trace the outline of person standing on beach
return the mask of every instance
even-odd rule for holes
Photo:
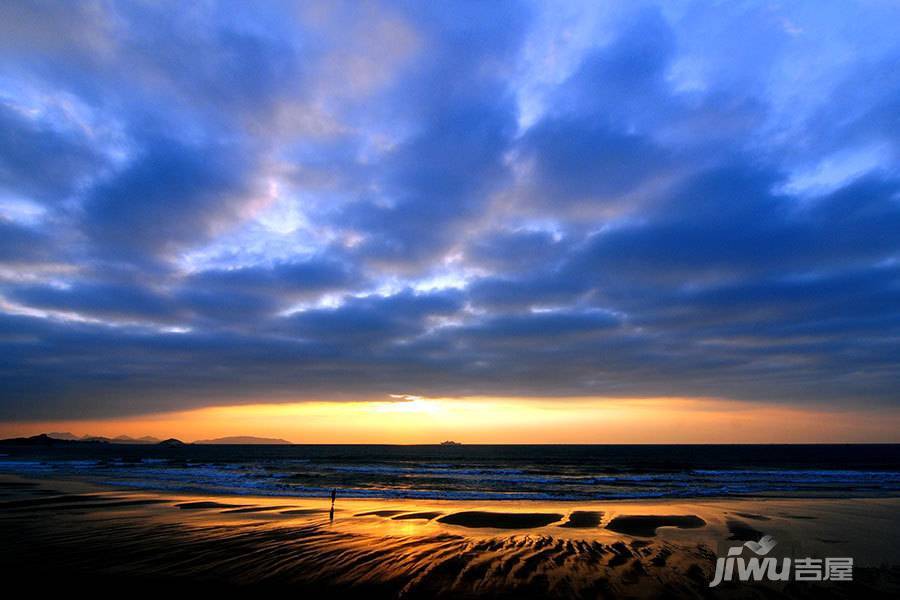
[[[331,494],[331,508],[329,514],[329,520],[332,524],[333,523],[334,517],[334,507],[336,496],[336,489],[332,489]]]

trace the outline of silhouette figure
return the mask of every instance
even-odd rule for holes
[[[336,496],[336,489],[332,489],[331,494],[331,507],[329,515],[330,522],[333,523],[334,517],[334,507]]]

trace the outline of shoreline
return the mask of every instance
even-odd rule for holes
[[[578,500],[489,500],[343,497],[338,493],[335,514],[355,517],[375,517],[392,521],[424,521],[477,536],[479,532],[552,530],[553,534],[565,537],[618,538],[623,535],[638,538],[726,540],[748,535],[741,529],[751,532],[764,528],[764,533],[790,535],[788,531],[823,529],[831,517],[877,521],[892,510],[900,510],[900,496],[859,496],[798,497],[782,496],[625,499],[584,501]],[[36,488],[44,494],[51,490],[60,496],[77,495],[95,495],[102,498],[153,500],[152,504],[175,507],[184,511],[221,509],[220,515],[266,513],[268,517],[327,513],[331,503],[328,497],[252,494],[202,493],[135,488],[101,483],[89,479],[28,477],[0,473],[0,493],[8,493],[23,483],[24,489]],[[534,523],[492,524],[483,517],[474,517],[472,521],[445,518],[471,512],[498,515],[552,515],[556,518]],[[649,525],[660,528],[653,533],[641,533],[648,524],[616,529],[607,527],[619,517],[646,517],[658,517]],[[886,543],[879,546],[884,552],[864,552],[900,565],[900,545]],[[703,523],[664,523],[663,517],[699,517]],[[432,515],[430,519],[413,519],[407,516],[416,513]],[[587,518],[587,524],[572,523],[574,519]],[[884,524],[900,530],[888,518]],[[870,549],[874,540],[866,539],[865,543]],[[598,515],[596,521],[583,513]],[[0,503],[2,512],[5,498]]]
[[[661,447],[571,446],[507,446],[493,450],[475,446],[439,447],[310,446],[298,451],[295,446],[211,446],[149,447],[142,445],[119,445],[112,447],[0,448],[6,455],[0,462],[0,471],[36,477],[86,479],[131,490],[203,494],[262,495],[280,498],[327,496],[335,488],[343,496],[389,501],[396,499],[470,501],[604,502],[661,500],[666,501],[731,498],[835,498],[900,497],[900,445],[881,451],[832,446],[820,452],[794,446],[787,450],[761,450],[756,446],[738,445],[712,452],[673,446]]]
[[[881,590],[887,581],[900,584],[900,549],[893,541],[898,533],[894,517],[900,509],[900,498],[838,499],[730,499],[691,501],[542,502],[530,501],[482,502],[350,499],[338,497],[332,514],[329,499],[184,494],[128,491],[82,481],[33,479],[3,475],[0,482],[0,557],[17,572],[34,574],[35,565],[51,564],[56,571],[93,582],[176,580],[184,584],[297,586],[301,589],[341,590],[373,595],[424,597],[515,593],[524,597],[570,597],[573,590],[590,596],[598,585],[632,596],[649,598],[661,593],[707,593],[717,554],[724,548],[770,534],[783,543],[798,544],[808,556],[853,556],[858,576],[853,586],[837,587],[837,593]],[[792,597],[795,591],[773,590],[762,584],[769,595]]]

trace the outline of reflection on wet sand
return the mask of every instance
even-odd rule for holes
[[[326,509],[320,508],[301,508],[303,509],[298,509],[280,510],[280,514],[287,515],[303,515],[322,514],[326,512]],[[281,506],[272,507],[275,511],[286,507]],[[333,516],[333,508],[329,511]]]
[[[423,512],[400,514],[391,518],[394,520],[432,520],[444,513],[435,511],[433,512]]]
[[[855,555],[860,566],[854,586],[837,589],[838,596],[871,592],[876,586],[896,585],[900,578],[895,569],[866,570],[865,566],[898,559],[878,547],[870,558],[860,553],[873,530],[884,530],[900,500],[884,499],[859,506],[842,501],[741,501],[694,503],[612,503],[597,507],[574,507],[566,504],[502,503],[475,506],[457,502],[422,503],[341,500],[336,508],[327,501],[241,497],[239,503],[219,498],[166,498],[152,494],[64,492],[45,497],[35,486],[7,487],[12,496],[0,505],[0,558],[17,577],[33,576],[35,565],[99,582],[128,580],[293,586],[305,590],[354,592],[369,597],[446,597],[511,595],[529,597],[671,597],[706,595],[718,544],[728,538],[738,511],[767,518],[753,521],[774,536],[808,531],[811,545],[820,537],[824,555]],[[813,505],[819,519],[795,521],[777,516],[812,511]],[[796,589],[766,589],[764,596],[793,595]],[[91,508],[72,512],[74,506]]]

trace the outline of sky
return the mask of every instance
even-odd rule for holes
[[[431,441],[438,435],[471,442],[825,441],[900,441],[900,47],[897,2],[365,2],[23,2],[0,2],[0,434],[36,433],[52,427],[93,434],[122,433],[194,439],[220,435],[275,435],[296,441]]]

